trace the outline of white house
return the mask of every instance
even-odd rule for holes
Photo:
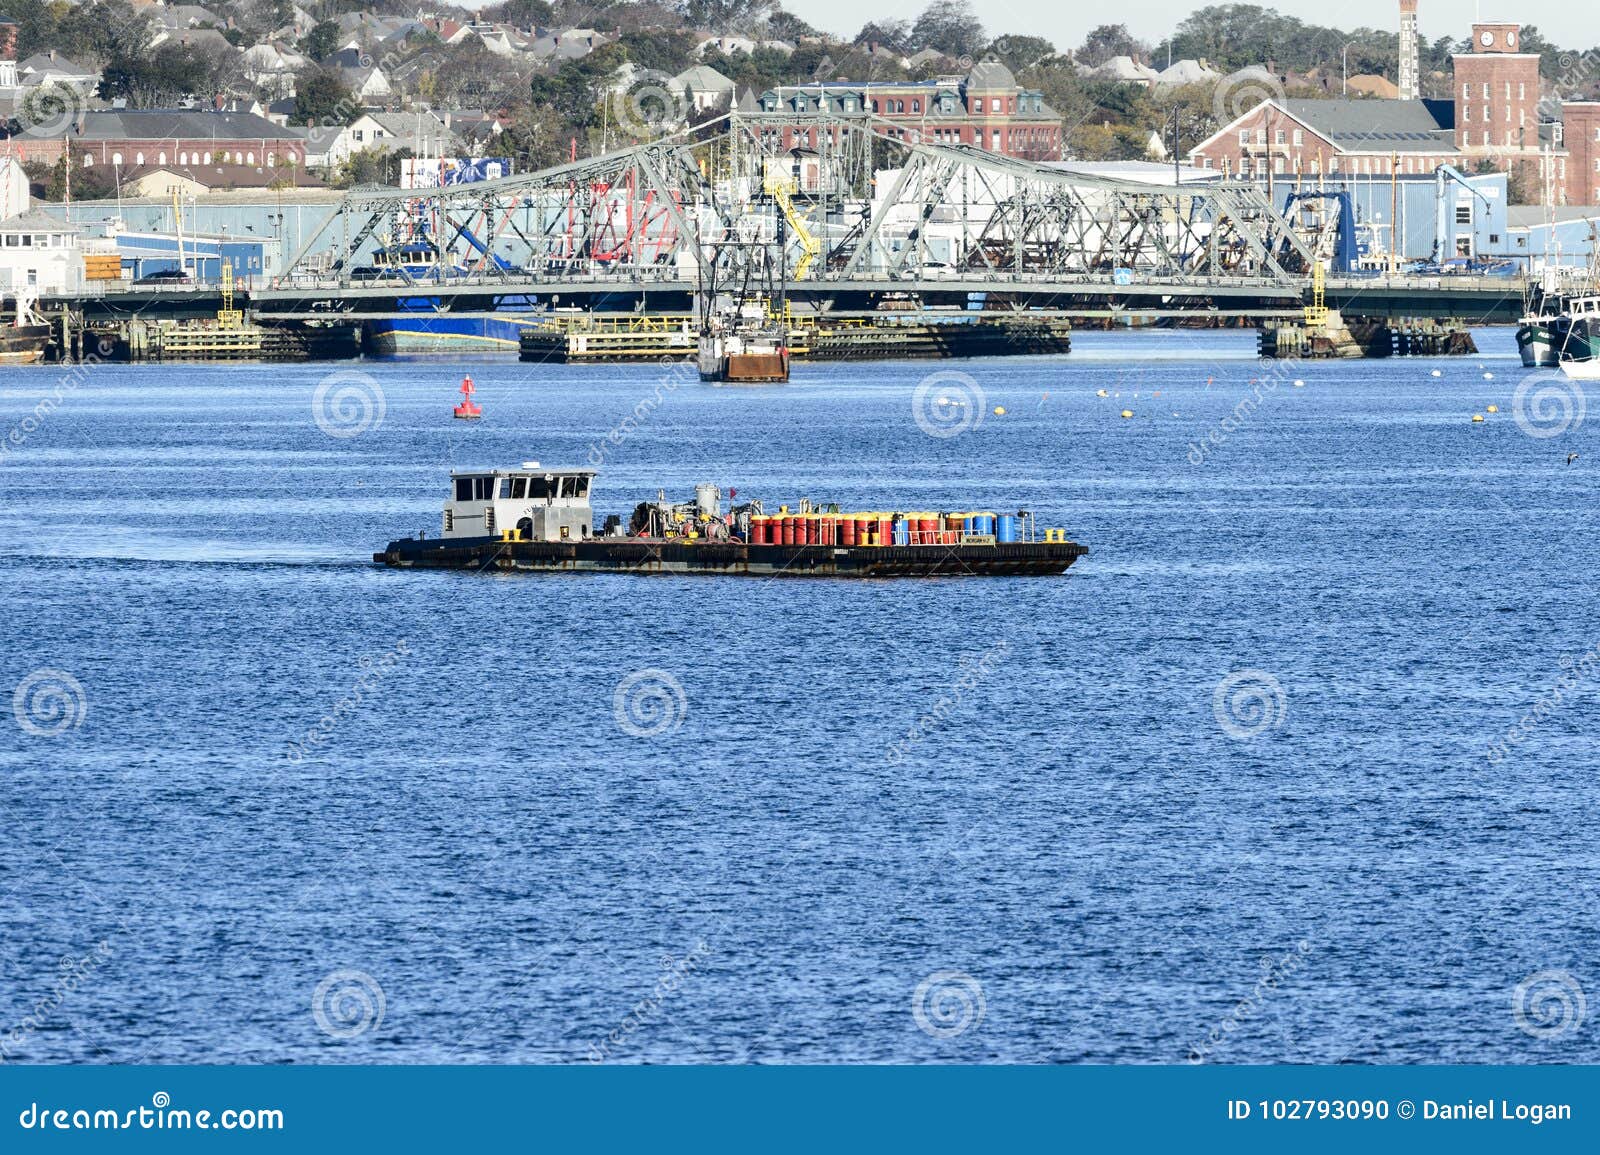
[[[685,70],[672,78],[672,85],[675,90],[682,93],[696,111],[725,108],[732,103],[736,86],[731,79],[707,65],[697,65]]]
[[[80,248],[81,230],[38,209],[31,209],[0,221],[0,294],[22,290],[33,295],[79,289],[82,284],[84,267]]]

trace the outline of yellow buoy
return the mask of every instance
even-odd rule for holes
[[[1132,418],[1134,415],[1133,411],[1125,409],[1120,413],[1123,418]]]
[[[1487,406],[1487,413],[1497,413],[1498,409],[1497,405],[1490,404],[1492,405]]]
[[[995,415],[1000,416],[1005,415],[1006,411],[1003,406],[996,406],[993,411]]]
[[[1474,414],[1471,420],[1475,423],[1481,423],[1485,421],[1485,417],[1481,414]]]

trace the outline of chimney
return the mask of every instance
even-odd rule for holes
[[[1398,73],[1398,97],[1403,100],[1416,100],[1420,98],[1419,64],[1417,29],[1417,12],[1418,0],[1399,0],[1400,16]]]

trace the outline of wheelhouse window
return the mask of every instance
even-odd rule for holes
[[[534,500],[547,500],[555,494],[555,479],[541,476],[528,478],[527,498]]]
[[[494,492],[494,478],[490,476],[479,476],[475,477],[459,477],[455,479],[455,490],[456,500],[461,502],[490,500]]]

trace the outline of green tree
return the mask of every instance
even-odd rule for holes
[[[1081,64],[1095,68],[1118,55],[1137,56],[1144,52],[1144,47],[1123,24],[1097,26],[1087,35],[1083,44],[1076,53],[1076,60]]]
[[[305,54],[315,61],[320,62],[339,49],[341,37],[339,25],[332,21],[323,21],[314,26],[301,41],[301,48]]]
[[[935,0],[921,14],[913,26],[910,35],[911,42],[919,48],[932,48],[953,57],[975,57],[981,52],[986,40],[983,27],[967,0]]]
[[[303,71],[296,79],[295,113],[292,121],[298,125],[347,125],[355,119],[360,105],[337,72],[327,69],[316,68]]]

